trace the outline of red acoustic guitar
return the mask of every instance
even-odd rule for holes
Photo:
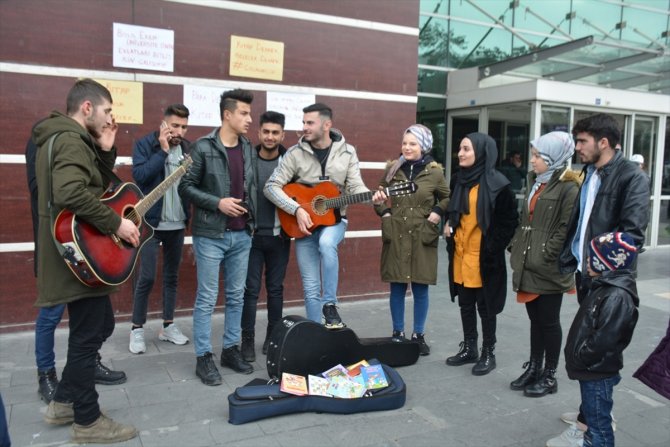
[[[181,162],[181,166],[145,197],[134,183],[123,183],[112,193],[103,195],[101,202],[123,217],[132,221],[138,226],[140,233],[140,242],[138,247],[134,247],[114,235],[103,234],[94,227],[67,210],[62,210],[56,218],[54,225],[54,237],[65,249],[64,258],[68,266],[81,282],[92,287],[107,285],[119,285],[126,281],[131,275],[142,247],[153,235],[153,229],[143,217],[146,213],[166,192],[171,186],[185,174],[192,161],[188,157]]]
[[[334,209],[347,205],[363,202],[371,200],[374,195],[373,191],[349,195],[341,195],[338,187],[330,181],[325,181],[314,185],[308,185],[297,183],[289,183],[283,187],[283,191],[309,213],[314,226],[309,228],[310,232],[319,227],[334,225],[337,220]],[[288,236],[298,239],[306,236],[298,227],[296,217],[277,208],[279,220],[283,230]],[[412,194],[418,189],[414,182],[401,182],[382,189],[388,197]]]

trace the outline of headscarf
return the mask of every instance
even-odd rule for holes
[[[558,131],[554,131],[541,136],[531,142],[531,146],[536,148],[540,157],[544,160],[548,167],[547,171],[537,176],[528,196],[528,202],[530,205],[530,200],[541,185],[548,182],[551,178],[556,170],[560,169],[567,165],[567,161],[572,157],[575,149],[574,141],[571,135],[565,132]]]
[[[403,132],[403,139],[405,134],[411,133],[416,137],[421,149],[422,158],[432,150],[433,138],[431,130],[425,126],[420,124],[414,124]],[[389,182],[400,168],[406,161],[405,157],[401,155],[395,164],[389,170],[386,176],[386,181]]]
[[[498,153],[497,147],[494,140],[486,134],[475,132],[466,136],[472,143],[475,154],[475,162],[471,167],[462,168],[455,174],[454,185],[450,202],[447,208],[447,213],[449,217],[449,224],[455,229],[459,226],[461,214],[470,214],[469,205],[469,194],[472,187],[479,184],[477,207],[477,222],[484,236],[487,233],[497,196],[502,189],[511,183],[506,177],[495,169]]]

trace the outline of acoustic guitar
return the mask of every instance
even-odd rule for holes
[[[62,210],[55,219],[54,228],[54,237],[65,249],[64,259],[71,270],[80,281],[90,287],[121,284],[129,278],[133,270],[142,247],[153,235],[154,231],[144,218],[146,213],[166,192],[172,185],[184,175],[192,162],[190,158],[185,158],[177,169],[152,191],[144,197],[138,186],[132,183],[123,183],[115,191],[102,195],[101,202],[123,217],[132,221],[138,227],[140,234],[140,242],[138,247],[134,247],[113,234],[111,235],[101,233],[93,226],[67,210]]]
[[[328,180],[314,185],[308,185],[297,183],[290,183],[284,186],[283,190],[288,196],[299,204],[310,216],[314,226],[308,228],[310,232],[322,226],[332,226],[338,221],[334,210],[343,206],[372,200],[375,191],[370,191],[349,195],[341,195],[338,186]],[[299,230],[296,216],[287,213],[279,208],[277,208],[279,220],[283,230],[288,236],[298,239],[307,236]],[[412,194],[418,189],[414,182],[408,181],[394,184],[382,190],[388,197]]]

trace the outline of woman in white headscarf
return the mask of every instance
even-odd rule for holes
[[[572,136],[564,132],[550,132],[531,142],[531,165],[533,169],[529,175],[528,184],[532,185],[525,199],[520,224],[512,240],[511,265],[513,272],[513,288],[517,293],[517,301],[525,304],[530,321],[530,360],[524,364],[525,372],[510,384],[511,390],[524,390],[524,395],[530,397],[540,397],[557,391],[556,370],[558,363],[562,339],[562,331],[560,323],[560,310],[563,293],[574,289],[574,274],[560,275],[557,259],[566,238],[567,225],[579,188],[579,173],[568,169],[567,162],[573,155],[575,146]],[[543,370],[543,360],[546,355],[546,363]]]
[[[440,234],[439,225],[448,203],[449,193],[442,166],[429,155],[433,143],[432,132],[424,125],[414,124],[404,131],[400,158],[388,163],[384,177],[380,182],[380,189],[409,181],[414,182],[418,188],[414,194],[395,196],[375,208],[382,219],[382,237],[383,243],[380,268],[382,280],[390,283],[390,307],[393,327],[392,340],[398,342],[405,341],[404,322],[405,298],[407,286],[411,286],[414,303],[414,315],[412,339],[419,343],[421,355],[428,355],[430,351],[424,336],[428,309],[428,285],[437,284],[437,248]]]

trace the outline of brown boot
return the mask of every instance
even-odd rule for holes
[[[85,426],[74,423],[71,428],[71,440],[75,443],[98,443],[105,444],[125,441],[133,438],[138,435],[135,427],[131,425],[124,425],[116,422],[103,414],[100,414],[99,418],[90,425]]]
[[[47,407],[44,419],[48,424],[59,425],[69,424],[74,422],[74,416],[73,403],[63,403],[52,400]]]

